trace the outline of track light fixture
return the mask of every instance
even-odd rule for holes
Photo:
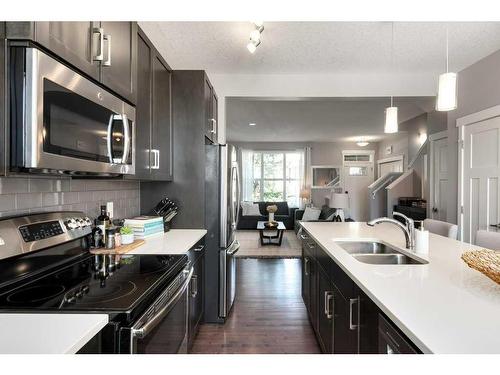
[[[257,21],[253,22],[255,29],[251,31],[250,36],[250,41],[247,45],[247,48],[249,52],[253,54],[256,50],[256,48],[260,45],[261,41],[261,35],[264,29],[263,22],[261,21]]]

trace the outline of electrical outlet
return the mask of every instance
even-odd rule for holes
[[[113,202],[107,202],[106,205],[106,210],[110,219],[113,219],[114,215],[113,214]]]

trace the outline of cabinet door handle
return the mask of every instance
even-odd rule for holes
[[[111,36],[110,34],[106,34],[103,36],[103,40],[107,41],[107,59],[101,64],[104,66],[111,66],[111,45],[112,43]]]
[[[326,299],[325,302],[326,309],[326,313],[325,313],[327,318],[330,319],[333,317],[333,307],[332,305],[332,310],[330,310],[330,303],[331,301],[333,306],[334,300],[334,296],[332,292],[325,292]]]
[[[199,252],[203,250],[205,246],[204,245],[200,245],[199,247],[194,248],[195,253],[196,252]]]
[[[216,129],[217,122],[216,120],[212,118],[211,120],[210,118],[210,120],[212,124],[212,128],[211,133],[215,134],[217,132]]]
[[[349,300],[349,329],[351,330],[355,330],[358,328],[358,324],[353,324],[353,306],[358,303],[358,298],[352,298],[350,299]]]
[[[324,313],[327,317],[329,313],[328,308],[328,304],[327,302],[329,293],[330,292],[326,291],[324,293]]]
[[[305,257],[307,258],[304,258],[304,272],[307,277],[309,274],[309,258]]]
[[[153,164],[151,167],[151,169],[159,169],[159,150],[155,149],[151,149],[150,152],[152,153],[153,157]]]
[[[303,234],[301,234],[300,237],[302,240],[308,240],[309,238],[309,237]]]
[[[310,249],[314,249],[315,248],[315,244],[313,243],[309,243],[307,244],[309,248]]]
[[[195,299],[198,293],[198,277],[197,275],[193,275],[191,280],[192,282],[192,286],[191,297]]]
[[[104,32],[102,28],[95,27],[94,29],[93,27],[93,35],[98,34],[99,36],[99,47],[98,54],[96,54],[93,58],[94,61],[102,61],[104,56],[103,55],[104,33],[103,35],[103,31]]]

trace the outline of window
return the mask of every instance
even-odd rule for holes
[[[290,206],[295,207],[299,207],[299,197],[301,182],[303,153],[299,152],[273,152],[253,152],[252,156],[251,167],[245,164],[242,168],[251,168],[253,176],[252,185],[252,201],[287,201]]]
[[[367,167],[349,167],[349,176],[366,176],[367,174]]]

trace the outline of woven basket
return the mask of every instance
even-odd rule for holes
[[[483,249],[484,250],[470,251],[464,253],[461,258],[466,262],[468,266],[482,273],[500,285],[500,253],[493,250]]]

